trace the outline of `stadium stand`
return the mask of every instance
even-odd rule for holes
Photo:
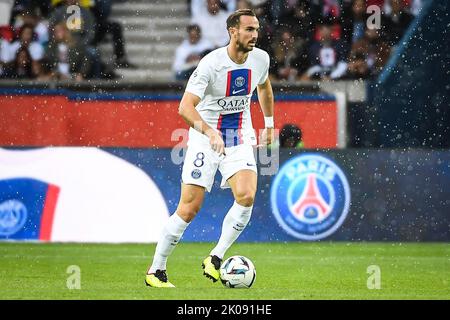
[[[130,1],[114,3],[110,19],[121,23],[124,29],[124,35],[126,42],[126,49],[130,62],[138,66],[138,69],[122,69],[116,70],[117,74],[127,80],[132,81],[161,81],[174,79],[171,68],[177,47],[183,40],[185,36],[187,26],[190,20],[188,13],[188,8],[185,0],[165,0],[154,2],[143,0],[132,0]],[[103,56],[112,56],[113,50],[112,43],[100,44],[100,49]]]
[[[55,22],[70,17],[65,8],[74,4],[80,4],[82,19],[86,21],[81,27],[83,32],[72,32],[73,36],[82,40],[91,68],[88,79],[122,79],[128,81],[164,82],[175,79],[172,69],[176,49],[186,37],[185,31],[188,24],[200,24],[203,37],[218,45],[226,42],[226,32],[214,34],[217,28],[206,27],[216,20],[223,24],[223,19],[235,8],[253,6],[262,25],[259,46],[271,54],[273,79],[291,82],[311,79],[311,74],[304,72],[316,64],[317,58],[324,62],[328,45],[317,47],[325,27],[329,29],[330,42],[339,44],[340,61],[327,61],[328,64],[339,65],[339,72],[334,72],[331,78],[335,80],[342,78],[372,78],[378,74],[390,54],[390,47],[395,47],[420,7],[421,1],[399,0],[380,1],[344,0],[329,0],[325,1],[311,0],[241,1],[164,0],[153,2],[142,0],[56,0],[48,1],[16,0],[8,2],[11,7],[10,26],[2,25],[2,51],[15,39],[8,39],[8,29],[16,38],[23,24],[34,24],[35,37],[45,50]],[[375,39],[362,22],[367,16],[364,12],[369,4],[375,4],[382,8],[382,26]],[[373,58],[381,53],[383,58]],[[4,64],[12,61],[3,59]],[[50,30],[45,30],[49,24]]]
[[[239,1],[230,0],[220,2],[221,10],[225,10],[252,5],[262,25],[259,46],[267,50],[272,58],[271,78],[276,91],[283,94],[334,93],[343,92],[347,106],[347,146],[375,146],[381,144],[375,140],[373,124],[376,117],[372,114],[379,112],[380,100],[371,101],[383,87],[371,90],[373,81],[384,77],[396,66],[401,69],[405,78],[413,65],[398,61],[399,50],[407,53],[404,35],[414,36],[415,29],[408,28],[420,19],[422,5],[433,1],[409,0],[369,0],[365,2],[360,0],[325,1],[313,0]],[[196,21],[191,14],[206,6],[206,1],[166,0],[151,2],[143,0],[113,0],[109,21],[115,22],[122,27],[126,55],[130,64],[138,68],[117,68],[114,54],[118,50],[110,33],[94,48],[85,64],[75,58],[72,67],[61,71],[73,70],[71,77],[54,76],[55,54],[51,49],[53,29],[45,29],[55,10],[54,5],[63,5],[63,1],[3,0],[2,6],[8,14],[2,14],[0,27],[1,43],[0,81],[3,88],[17,88],[20,77],[20,88],[61,88],[99,94],[99,89],[108,96],[117,92],[148,92],[152,94],[178,94],[183,90],[185,80],[178,82],[172,69],[177,48],[187,38],[186,27]],[[306,80],[304,76],[310,67],[311,53],[319,50],[311,50],[320,39],[322,25],[329,26],[332,41],[341,43],[343,55],[341,66],[347,69],[332,81],[325,77],[326,81]],[[40,45],[46,53],[39,66],[14,72],[9,55],[12,44],[16,43],[22,26],[34,24],[33,46]],[[382,9],[381,29],[362,29],[360,14],[370,5],[376,5]],[[95,0],[81,0],[80,5],[90,11]],[[101,67],[100,71],[92,70],[87,74],[85,65]],[[26,52],[21,51],[22,60],[26,60]],[[32,59],[38,50],[29,51]],[[389,96],[388,102],[396,100]],[[34,80],[27,84],[26,79]],[[300,26],[295,29],[288,26]]]

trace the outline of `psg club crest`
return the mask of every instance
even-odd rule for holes
[[[4,236],[6,237],[14,234],[20,230],[26,224],[28,214],[25,205],[21,201],[17,200],[8,200],[0,203],[0,236]]]
[[[323,156],[315,154],[303,154],[289,161],[282,167],[272,183],[271,192],[271,200],[272,210],[280,226],[289,234],[299,239],[308,240],[318,240],[329,236],[341,226],[347,215],[350,203],[350,188],[346,177],[343,172],[334,162]]]

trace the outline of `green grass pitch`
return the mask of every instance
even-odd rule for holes
[[[276,299],[300,300],[305,299],[450,299],[450,245],[446,243],[355,243],[333,242],[299,243],[235,243],[226,256],[238,254],[247,256],[254,262],[257,272],[256,281],[251,289],[227,289],[220,282],[212,283],[202,275],[201,262],[214,244],[208,243],[180,243],[167,263],[170,280],[178,287],[173,289],[157,289],[144,286],[144,275],[156,245],[130,244],[52,244],[0,242],[0,299],[147,299],[151,300],[168,299],[176,300],[215,299],[227,300]],[[67,268],[73,265],[80,267],[80,289],[67,289],[67,280],[71,275]],[[370,265],[378,265],[380,272],[380,289],[367,289],[368,278],[374,275],[367,270]]]

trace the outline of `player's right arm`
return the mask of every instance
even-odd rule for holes
[[[224,142],[221,136],[217,131],[212,128],[203,120],[198,112],[195,108],[201,100],[197,95],[191,93],[186,91],[183,96],[180,103],[178,112],[180,116],[184,119],[187,124],[191,127],[205,135],[209,138],[210,144],[213,150],[219,153],[220,155],[225,153],[224,146]]]

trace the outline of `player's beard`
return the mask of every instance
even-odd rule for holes
[[[243,42],[239,40],[239,35],[238,33],[238,38],[236,41],[236,48],[240,51],[244,52],[245,53],[252,51],[254,47],[250,45],[250,41],[251,42],[255,41],[254,42],[256,45],[256,40],[247,41],[246,43]]]
[[[248,43],[246,44],[238,40],[237,41],[236,46],[238,50],[243,52],[246,53],[252,51],[254,47],[250,45],[250,42],[246,42]]]

